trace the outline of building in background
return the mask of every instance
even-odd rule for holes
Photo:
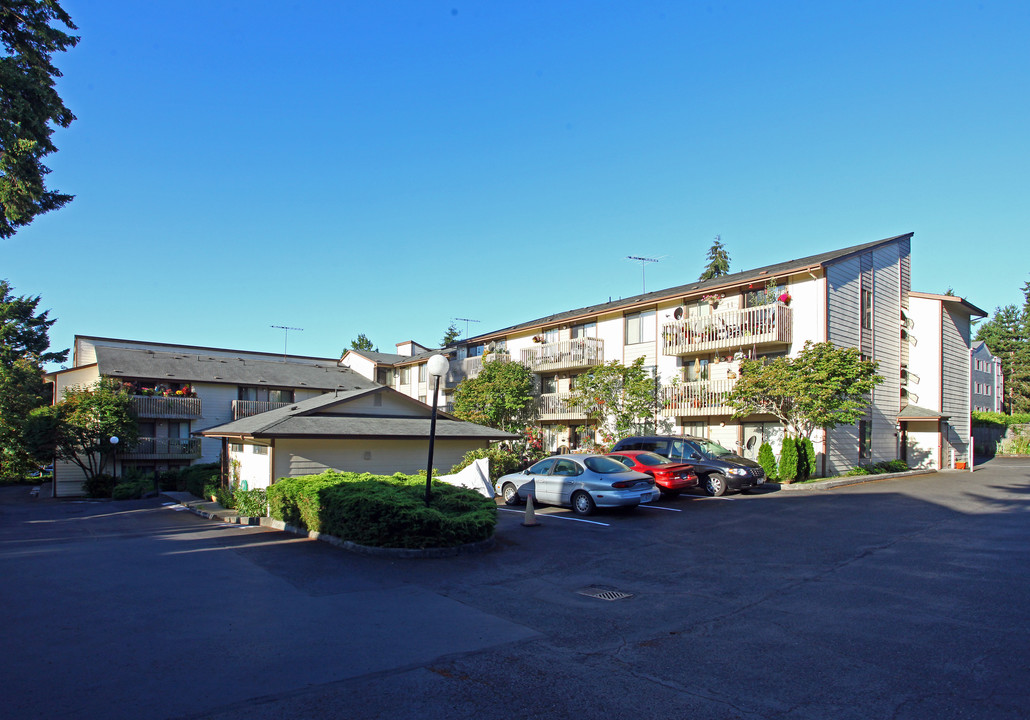
[[[972,409],[977,411],[994,412],[1003,412],[1003,377],[1000,358],[994,356],[984,341],[976,341],[972,347],[972,371],[970,381],[970,386]]]

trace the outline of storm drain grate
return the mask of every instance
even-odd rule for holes
[[[604,600],[611,601],[632,598],[634,594],[624,592],[610,588],[592,586],[576,590],[577,594]]]

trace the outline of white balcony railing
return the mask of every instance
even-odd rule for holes
[[[132,400],[133,409],[137,418],[198,419],[202,417],[202,406],[201,399],[196,397],[156,396],[133,395]]]
[[[576,339],[557,341],[521,350],[521,362],[535,372],[542,372],[583,368],[600,365],[604,363],[603,348],[603,340],[598,338],[576,338]]]
[[[725,399],[735,384],[735,380],[719,380],[715,381],[695,381],[661,387],[661,399],[664,416],[698,416],[732,414],[735,409],[725,403]]]
[[[539,398],[537,404],[537,412],[540,420],[586,420],[588,415],[584,408],[578,404],[571,401],[572,393],[568,392],[542,394]]]
[[[294,403],[283,402],[261,401],[252,401],[234,400],[232,403],[232,416],[234,421],[242,418],[251,416],[290,405]]]
[[[792,308],[780,303],[749,308],[721,311],[664,324],[662,328],[662,346],[664,354],[679,356],[764,344],[789,344],[792,339]]]
[[[464,380],[477,377],[482,369],[484,362],[508,362],[512,359],[509,352],[495,352],[484,355],[466,358],[460,360],[454,359],[450,360],[449,369],[445,381],[447,386],[452,387]]]

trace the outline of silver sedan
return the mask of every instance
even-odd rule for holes
[[[502,476],[496,483],[496,489],[508,505],[520,504],[531,494],[539,503],[570,506],[576,514],[589,515],[598,507],[613,507],[636,506],[656,499],[659,495],[654,479],[645,474],[627,469],[625,465],[602,455],[576,454],[554,456],[540,461],[524,471]]]

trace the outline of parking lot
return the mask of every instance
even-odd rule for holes
[[[399,718],[621,717],[760,718],[1023,718],[1030,706],[1030,523],[1030,461],[993,461],[971,473],[949,472],[804,493],[765,491],[714,499],[695,494],[633,510],[602,511],[580,523],[564,508],[538,508],[539,527],[522,527],[523,513],[501,509],[495,550],[435,561],[369,558],[268,530],[217,525],[153,502],[71,504],[0,498],[0,567],[6,577],[3,672],[9,681],[3,717],[293,718],[298,717]]]

